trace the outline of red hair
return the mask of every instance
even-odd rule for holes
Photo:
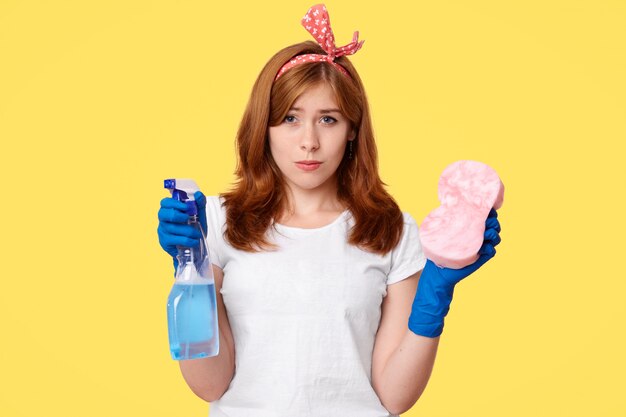
[[[378,173],[378,157],[365,90],[355,69],[345,56],[336,58],[335,62],[343,66],[351,76],[347,77],[328,62],[312,62],[293,67],[274,82],[276,74],[283,64],[295,56],[308,53],[325,54],[320,46],[310,40],[283,49],[271,58],[260,73],[254,85],[237,134],[236,144],[238,153],[237,165],[235,173],[237,179],[231,190],[222,194],[226,211],[226,224],[225,239],[235,248],[249,252],[274,249],[275,245],[268,241],[266,233],[287,207],[286,185],[269,149],[268,128],[280,124],[295,101],[306,90],[320,83],[327,83],[334,92],[339,108],[357,134],[353,144],[354,157],[349,160],[347,150],[337,172],[338,200],[350,210],[355,222],[348,238],[349,243],[365,250],[383,255],[393,249],[399,242],[403,227],[403,215],[393,197],[386,191]]]

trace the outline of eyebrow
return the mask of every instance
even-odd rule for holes
[[[319,110],[319,113],[325,114],[330,113],[341,113],[340,109],[332,108],[328,109],[323,109]],[[298,107],[294,107],[290,108],[290,111],[302,111],[302,109]]]

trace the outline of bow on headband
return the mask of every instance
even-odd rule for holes
[[[354,33],[352,42],[347,45],[337,48],[335,45],[334,35],[331,28],[329,16],[325,6],[321,3],[310,8],[301,21],[305,29],[311,34],[326,53],[326,55],[316,54],[310,54],[298,55],[283,65],[277,74],[275,80],[292,67],[306,62],[325,61],[329,62],[345,75],[349,76],[348,72],[340,65],[334,62],[334,58],[346,55],[351,55],[357,52],[361,48],[364,41],[358,41],[358,31]]]

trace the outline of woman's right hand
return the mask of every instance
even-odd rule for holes
[[[186,203],[170,198],[165,198],[161,200],[161,205],[158,214],[159,223],[157,231],[160,245],[168,254],[174,258],[175,264],[178,251],[177,246],[196,247],[199,245],[199,241],[202,237],[196,228],[188,224],[189,217],[186,213]],[[206,198],[203,193],[198,191],[194,194],[194,198],[198,207],[198,219],[205,234],[207,233],[206,207]]]

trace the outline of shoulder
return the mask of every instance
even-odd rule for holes
[[[413,239],[419,235],[419,227],[414,217],[410,213],[406,212],[402,212],[403,224],[403,228],[401,237],[400,241],[409,238]]]
[[[207,218],[208,222],[215,226],[217,225],[222,226],[225,222],[226,217],[225,206],[223,205],[224,199],[216,194],[211,196],[206,196],[206,210]]]
[[[406,212],[402,212],[403,220],[404,224],[407,225],[413,225],[417,226],[417,223],[414,218],[410,213]]]
[[[223,212],[224,210],[223,202],[224,202],[223,198],[218,195],[212,195],[210,196],[206,196],[207,203],[206,204],[207,211],[217,212],[215,213]]]
[[[225,229],[225,209],[222,204],[223,200],[220,196],[206,196],[206,209],[205,207],[208,228],[206,236],[212,263],[218,267],[223,268],[226,261],[225,252],[226,254],[226,244],[223,236]]]
[[[222,197],[218,195],[209,195],[211,196],[206,196],[207,201],[207,205],[209,205],[209,204],[214,207],[220,207],[224,201]]]
[[[398,241],[398,246],[409,243],[419,245],[419,227],[414,217],[410,213],[406,212],[402,212],[403,220],[403,228],[401,238],[399,242]]]
[[[404,224],[401,238],[396,247],[392,250],[391,257],[391,268],[388,277],[388,285],[401,281],[414,274],[424,267],[426,260],[419,236],[418,226],[413,216],[403,211],[403,218]]]

